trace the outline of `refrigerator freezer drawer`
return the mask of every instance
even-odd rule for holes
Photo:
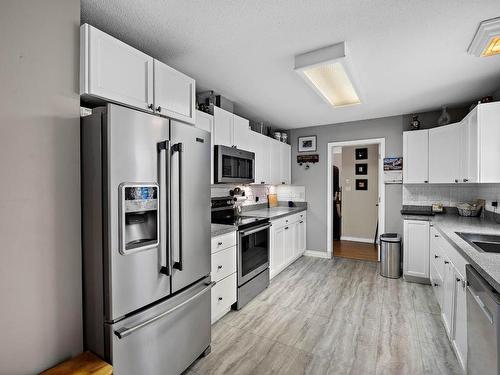
[[[183,372],[210,344],[211,330],[210,319],[211,297],[211,285],[205,280],[178,295],[147,310],[115,324],[106,326],[106,332],[110,345],[109,358],[113,365],[114,373],[121,375],[134,375],[138,374],[159,375],[177,375]]]

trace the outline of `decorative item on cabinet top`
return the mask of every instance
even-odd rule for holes
[[[439,126],[450,124],[451,120],[451,118],[449,114],[446,109],[446,106],[442,106],[442,111],[440,116],[438,119],[438,125],[441,125]]]
[[[419,130],[420,128],[421,123],[420,122],[418,119],[418,115],[413,115],[412,117],[412,121],[410,122],[410,126],[411,130]]]

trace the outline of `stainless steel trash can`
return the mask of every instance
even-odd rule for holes
[[[391,278],[397,278],[401,277],[401,240],[400,236],[396,233],[385,233],[380,236],[381,257],[380,266],[380,275],[384,277]]]

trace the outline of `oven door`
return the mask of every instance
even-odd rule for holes
[[[238,246],[238,286],[242,285],[269,267],[270,232],[271,223],[266,223],[266,224],[251,228],[239,231]]]
[[[255,168],[255,154],[252,152],[241,150],[235,148],[219,145],[215,146],[215,160],[214,171],[215,183],[252,183],[256,180],[254,178]]]

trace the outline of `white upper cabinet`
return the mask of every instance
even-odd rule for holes
[[[471,154],[470,165],[470,169],[478,168],[478,182],[483,183],[500,183],[500,169],[497,164],[500,159],[500,102],[492,102],[490,103],[478,104],[466,117],[464,120],[469,122],[470,141],[471,143],[470,150]],[[476,165],[476,155],[478,160]],[[477,142],[474,141],[477,136]]]
[[[460,175],[459,146],[460,133],[461,127],[459,123],[433,128],[429,130],[429,180],[430,183],[458,183]]]
[[[195,80],[113,37],[85,23],[80,29],[80,94],[97,98],[160,114],[171,118],[190,123],[195,123]]]
[[[270,138],[260,134],[256,132],[250,131],[249,134],[250,147],[249,150],[255,153],[255,184],[269,184],[271,180],[270,177],[270,165],[271,165],[269,156],[270,154]]]
[[[280,183],[285,184],[290,184],[291,170],[290,172],[291,166],[291,146],[285,143],[280,142]]]
[[[157,60],[154,60],[154,103],[155,111],[168,117],[191,123],[195,123],[195,80],[180,72]]]
[[[404,183],[429,183],[429,169],[428,171],[429,159],[428,151],[429,143],[429,130],[417,130],[415,131],[408,131],[403,133],[403,179]]]
[[[249,138],[249,134],[251,131],[249,128],[249,120],[233,114],[233,139],[232,144],[237,148],[242,150],[251,151],[251,142]]]
[[[80,95],[90,95],[146,110],[153,110],[153,58],[109,35],[85,23],[80,30]]]
[[[280,159],[281,155],[280,142],[274,139],[270,139],[270,183],[273,184],[281,184],[281,173],[280,171],[281,167],[281,163]]]
[[[233,139],[233,114],[218,107],[215,105],[213,109],[214,113],[214,145],[224,145],[230,147],[234,146]]]

